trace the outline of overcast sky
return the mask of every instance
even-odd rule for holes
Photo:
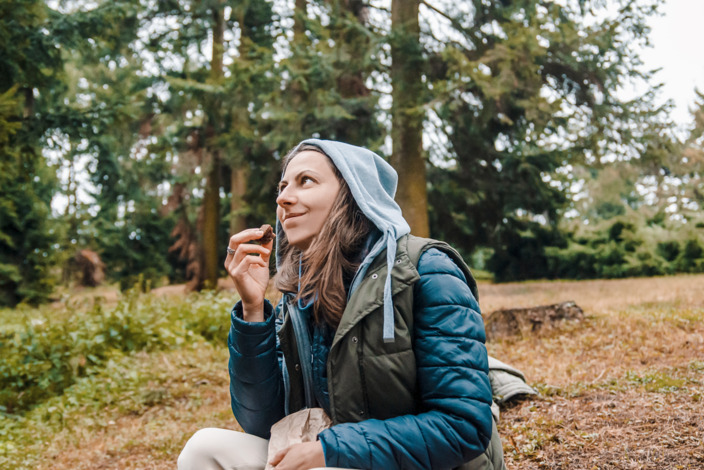
[[[648,69],[663,68],[655,77],[657,82],[663,82],[662,96],[663,100],[672,99],[676,106],[672,114],[673,121],[679,125],[690,126],[693,121],[689,111],[695,101],[695,87],[704,94],[704,52],[702,32],[702,24],[704,20],[704,0],[667,0],[661,9],[665,16],[651,18],[650,23],[652,27],[651,40],[653,47],[643,51],[641,55]]]

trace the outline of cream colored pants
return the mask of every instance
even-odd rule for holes
[[[196,432],[186,444],[178,459],[178,470],[263,470],[267,462],[268,440],[244,433],[230,430],[214,428],[205,428]]]
[[[178,470],[264,470],[267,462],[268,444],[267,440],[241,432],[215,428],[205,428],[196,432],[186,444],[178,459]],[[491,441],[485,453],[458,468],[462,470],[505,470],[502,445],[494,422]]]

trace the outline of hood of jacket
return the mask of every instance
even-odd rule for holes
[[[380,236],[371,247],[368,253],[360,265],[352,283],[348,296],[356,290],[373,260],[386,249],[387,275],[384,288],[384,318],[382,335],[385,342],[394,341],[394,326],[391,283],[391,273],[397,249],[397,240],[410,232],[410,228],[403,216],[400,208],[394,199],[398,182],[398,175],[391,165],[375,153],[367,149],[340,142],[316,139],[307,139],[298,144],[294,151],[303,145],[310,145],[320,148],[332,161],[344,179],[361,211],[379,231]],[[276,263],[279,268],[278,245],[279,236],[283,230],[280,222],[277,218],[276,228],[277,252]]]

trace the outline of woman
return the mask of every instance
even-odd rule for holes
[[[483,324],[476,299],[476,284],[458,254],[442,242],[412,237],[394,197],[398,177],[390,165],[371,151],[342,143],[312,139],[301,143],[286,157],[277,201],[277,271],[275,286],[285,295],[276,310],[263,298],[269,278],[268,264],[274,241],[262,246],[252,243],[263,235],[258,229],[245,230],[231,237],[225,265],[242,300],[233,308],[229,341],[232,410],[246,434],[212,428],[197,432],[179,457],[179,469],[264,468],[268,458],[277,470],[323,467],[390,469],[504,468],[501,446],[491,414],[491,395]],[[324,408],[334,425],[318,435],[318,441],[293,445],[274,456],[266,456],[270,427],[285,415],[313,405]]]

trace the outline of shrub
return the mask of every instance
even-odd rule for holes
[[[704,271],[704,248],[699,240],[695,238],[690,238],[685,244],[681,252],[675,261],[674,264],[677,270],[681,272],[700,272]]]
[[[621,217],[616,220],[605,221],[597,225],[574,224],[571,231],[566,232],[567,246],[545,246],[544,251],[548,268],[545,277],[554,278],[586,279],[591,278],[615,278],[672,274],[679,272],[704,272],[704,237],[691,225],[674,225],[667,227],[660,224],[647,224],[638,221],[634,218]]]
[[[657,254],[667,261],[670,262],[674,261],[680,253],[680,245],[678,241],[674,240],[666,240],[668,241],[658,242],[656,250]]]
[[[8,311],[3,315],[16,317],[5,324],[0,332],[0,355],[3,359],[0,363],[0,413],[21,413],[46,398],[60,394],[79,377],[88,375],[103,365],[110,354],[170,349],[201,337],[214,343],[225,344],[227,337],[231,300],[213,293],[194,295],[178,300],[160,299],[150,295],[141,295],[133,290],[112,309],[106,310],[99,304],[85,311],[69,309],[59,312],[49,309],[25,311]]]

